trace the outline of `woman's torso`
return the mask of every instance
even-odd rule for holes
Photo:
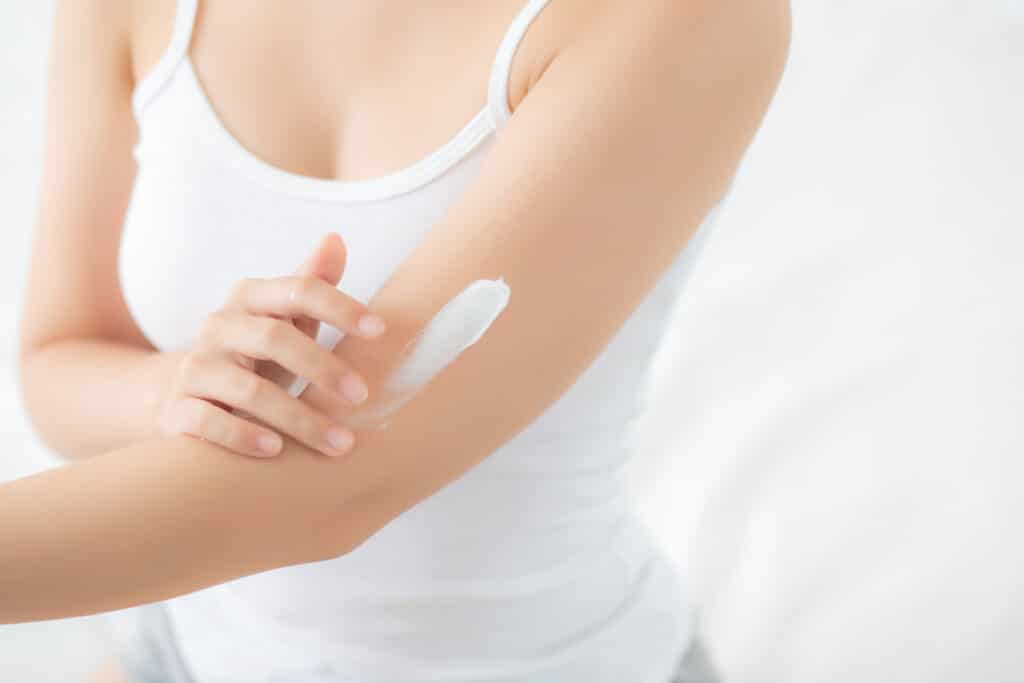
[[[570,40],[593,8],[577,0],[503,0],[497,3],[246,3],[202,2],[157,3],[137,31],[136,67],[142,71],[132,104],[141,130],[135,152],[139,167],[122,234],[119,265],[124,298],[140,328],[158,350],[187,349],[203,318],[219,306],[237,279],[290,274],[327,230],[341,233],[349,252],[341,289],[366,302],[472,179],[514,107],[562,44]],[[628,425],[639,413],[649,366],[711,218],[575,386],[536,421],[462,477],[399,517],[351,554],[334,560],[271,571],[174,599],[168,605],[184,654],[200,683],[286,680],[363,681],[557,681],[561,683],[665,680],[689,639],[690,624],[681,587],[667,560],[634,516],[621,470],[630,453],[622,441]],[[328,347],[339,337],[326,327],[317,340]]]
[[[481,4],[454,0],[332,3],[310,0],[282,3],[269,0],[250,0],[243,6],[222,0],[198,1],[188,54],[221,119],[242,144],[271,165],[301,175],[332,179],[353,180],[385,175],[416,162],[448,141],[484,105],[489,74],[499,41],[527,0],[501,0]],[[513,110],[562,44],[566,43],[595,5],[579,0],[559,0],[540,13],[517,48],[510,76],[509,100]],[[148,2],[134,32],[132,68],[137,82],[149,76],[165,54],[178,5],[176,0]]]

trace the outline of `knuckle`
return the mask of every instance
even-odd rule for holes
[[[260,403],[265,396],[268,388],[268,382],[257,375],[250,373],[242,383],[240,391],[243,400],[250,405]]]
[[[338,289],[339,299],[353,322],[357,321],[361,316],[369,312],[369,307],[365,303],[345,294]]]
[[[324,362],[322,368],[319,373],[319,381],[322,386],[332,391],[337,391],[341,384],[343,378],[351,372],[346,364],[338,361],[337,357],[330,353],[331,357],[326,364]]]
[[[230,290],[229,296],[229,300],[233,302],[243,301],[252,284],[252,278],[242,278],[234,283]]]
[[[331,306],[336,311],[348,330],[354,330],[360,318],[365,311],[361,304],[343,298],[339,298],[332,302]]]
[[[223,325],[225,316],[222,311],[214,311],[205,318],[201,325],[198,336],[201,341],[208,342],[214,342],[217,338],[219,328]]]
[[[271,318],[264,318],[262,324],[262,328],[260,332],[262,344],[265,348],[277,346],[285,342],[287,338],[288,329],[289,325],[282,321]]]
[[[202,401],[198,401],[193,404],[195,407],[191,412],[190,418],[191,428],[197,434],[205,438],[216,440],[218,428],[216,416],[215,412],[210,405]]]
[[[348,374],[357,374],[352,365],[343,358],[330,350],[321,348],[322,356],[318,358],[321,362],[324,368],[325,373],[329,372],[333,373],[333,380],[336,384],[343,377]]]
[[[317,427],[316,414],[310,409],[296,399],[292,398],[286,404],[282,403],[276,411],[277,417],[277,424],[280,429],[294,437],[303,440],[308,440],[309,436],[314,433]]]
[[[324,308],[330,311],[345,324],[351,324],[358,320],[366,308],[362,303],[350,297],[338,289],[328,285],[323,289],[321,302]]]
[[[244,429],[239,426],[237,417],[223,421],[221,428],[219,442],[234,449],[244,448],[246,446],[245,439]]]
[[[324,314],[331,314],[340,307],[334,295],[338,290],[324,282],[320,281],[313,292],[310,295],[309,299],[311,307],[315,308],[318,314],[316,317],[320,317]]]
[[[163,406],[157,417],[157,425],[160,432],[164,435],[169,435],[178,434],[184,431],[179,414],[180,410],[178,401],[174,401],[169,405]]]
[[[322,440],[322,436],[327,428],[324,421],[317,414],[310,410],[306,410],[298,409],[292,416],[292,423],[296,432],[296,436],[313,445],[319,444]]]
[[[300,276],[293,278],[292,291],[294,299],[306,299],[313,295],[317,289],[317,279],[311,276]]]
[[[319,385],[328,391],[333,393],[337,391],[346,372],[334,362],[333,358],[329,358],[330,353],[318,347],[309,351],[303,358],[303,367],[299,369],[299,374],[309,381]]]
[[[214,414],[209,420],[207,428],[204,432],[208,439],[222,445],[228,445],[233,443],[236,430],[232,424],[233,420],[222,414]]]
[[[190,377],[200,373],[204,362],[203,358],[199,353],[191,352],[183,357],[179,366],[179,374],[186,377]]]
[[[307,312],[316,308],[322,297],[322,288],[323,282],[316,278],[311,276],[300,276],[293,279],[291,287],[289,303],[294,307]]]

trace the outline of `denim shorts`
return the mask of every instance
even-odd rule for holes
[[[161,602],[134,608],[131,615],[135,622],[129,632],[129,636],[120,640],[117,654],[120,664],[133,683],[196,683],[185,662],[178,647],[165,606]],[[681,659],[673,677],[665,683],[722,683],[700,639],[695,639]],[[289,683],[302,683],[297,680]]]

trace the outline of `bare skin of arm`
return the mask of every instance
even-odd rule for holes
[[[345,252],[340,244],[329,245],[290,277],[241,281],[232,296],[207,318],[194,348],[166,353],[154,348],[135,324],[123,298],[117,273],[120,233],[135,174],[132,146],[139,135],[130,105],[137,72],[149,72],[151,65],[139,65],[132,40],[140,20],[171,26],[174,3],[109,2],[65,0],[57,4],[50,51],[44,167],[20,332],[20,378],[23,400],[37,433],[53,451],[69,459],[82,459],[144,439],[186,433],[211,439],[241,454],[265,456],[280,444],[279,432],[290,435],[330,456],[338,454],[326,438],[332,426],[327,417],[280,391],[257,404],[248,406],[236,387],[262,379],[283,384],[289,373],[300,374],[338,392],[341,378],[351,370],[340,356],[332,356],[312,341],[321,320],[347,332],[364,306],[336,288]],[[294,322],[273,347],[264,341],[267,325],[286,325],[270,316],[285,317]],[[232,426],[203,433],[198,424],[211,411]],[[227,413],[228,406],[266,419],[264,426]],[[315,303],[322,310],[329,300],[331,317],[316,318],[303,315]]]
[[[177,360],[172,354],[158,354],[134,324],[122,299],[117,279],[117,245],[135,171],[131,148],[138,133],[130,108],[132,80],[129,49],[130,3],[110,2],[101,13],[92,2],[65,1],[57,6],[50,51],[43,170],[21,330],[21,383],[24,402],[38,434],[54,451],[68,458],[86,457],[157,435],[153,421],[158,387],[170,382]]]
[[[335,350],[367,371],[372,385],[394,364],[392,353],[473,280],[504,278],[512,290],[508,306],[485,335],[394,416],[387,429],[358,431],[355,449],[345,458],[328,460],[289,440],[280,457],[263,460],[241,457],[186,436],[148,441],[0,486],[0,621],[44,619],[103,611],[166,598],[267,569],[342,556],[351,551],[399,515],[452,482],[536,419],[578,379],[676,258],[727,188],[774,95],[789,51],[789,5],[778,0],[655,0],[638,9],[626,0],[610,0],[573,42],[560,51],[506,125],[476,180],[369,303],[388,320],[388,343],[345,337]],[[347,409],[312,386],[302,398],[343,418]]]

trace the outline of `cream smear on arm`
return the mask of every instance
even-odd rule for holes
[[[347,415],[342,421],[345,426],[352,427],[383,429],[387,427],[387,418],[417,394],[438,374],[468,348],[478,341],[506,307],[510,297],[510,288],[502,277],[496,280],[476,280],[442,307],[419,333],[413,337],[402,351],[398,365],[377,391],[378,397],[363,411]],[[301,378],[289,390],[295,397],[302,394],[309,382]]]

